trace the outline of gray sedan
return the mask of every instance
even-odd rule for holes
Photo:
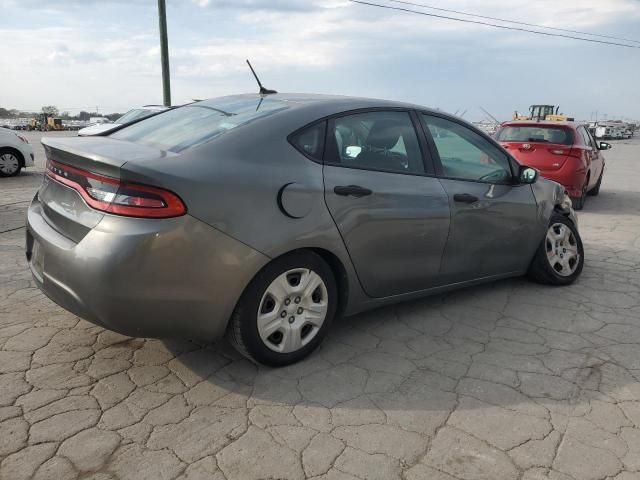
[[[268,365],[284,365],[300,360],[318,346],[336,316],[350,315],[370,308],[525,273],[537,281],[557,285],[571,284],[580,274],[585,257],[573,210],[560,185],[538,177],[537,171],[519,164],[492,139],[460,119],[416,105],[368,99],[311,95],[276,94],[228,96],[183,106],[96,137],[43,139],[48,164],[44,181],[28,211],[26,254],[37,285],[55,302],[88,321],[133,336],[180,336],[210,340],[226,335],[246,356]]]

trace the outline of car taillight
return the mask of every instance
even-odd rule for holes
[[[19,138],[19,139],[25,143],[29,143],[27,139],[24,137],[18,134],[15,135]]]
[[[75,189],[91,207],[108,213],[126,216],[149,218],[166,218],[180,216],[186,214],[186,207],[180,198],[172,192],[157,187],[123,182],[119,180],[90,172],[53,161],[47,159],[46,175],[56,181]]]
[[[570,148],[550,148],[549,152],[556,155],[570,156],[578,158],[581,158],[581,153],[582,153],[580,149]]]

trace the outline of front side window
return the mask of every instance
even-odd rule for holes
[[[387,111],[376,111],[345,116],[336,118],[333,123],[331,144],[333,150],[328,157],[328,162],[348,167],[387,171],[401,173],[424,173],[424,166],[417,136],[409,112]]]
[[[589,143],[594,150],[597,150],[598,148],[596,141],[592,133],[588,130],[587,131],[587,136],[588,138],[590,143]]]
[[[431,134],[440,158],[443,176],[449,178],[497,183],[510,183],[513,177],[508,156],[499,148],[472,130],[460,124],[438,117],[422,114],[421,119],[425,127]]]

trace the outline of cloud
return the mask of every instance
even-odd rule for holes
[[[244,60],[249,57],[262,76],[281,91],[297,89],[398,98],[456,109],[480,96],[488,109],[490,102],[509,112],[521,101],[528,105],[555,96],[571,98],[570,85],[585,85],[593,98],[599,94],[598,81],[608,82],[610,73],[594,65],[587,79],[576,82],[578,59],[597,59],[603,67],[625,71],[640,68],[637,52],[562,40],[362,6],[343,0],[167,0],[172,78],[172,90],[177,101],[255,89]],[[161,94],[156,2],[148,0],[71,0],[55,3],[43,0],[0,0],[4,19],[0,29],[0,56],[4,62],[0,93],[0,107],[52,103],[68,105],[102,103],[123,108],[133,104],[158,102]],[[414,0],[418,2],[440,2],[436,6],[564,28],[631,35],[639,31],[640,11],[637,0],[538,0],[511,0],[507,11],[502,0],[486,0],[481,4],[471,0]],[[538,92],[539,98],[524,98],[523,92]],[[42,78],[56,78],[43,85]],[[625,108],[632,111],[633,100]],[[23,21],[27,10],[29,22]]]
[[[312,11],[321,8],[322,2],[310,0],[192,0],[193,3],[202,8],[219,8],[237,10],[250,10],[254,11],[261,10],[269,10],[289,12],[294,11]]]

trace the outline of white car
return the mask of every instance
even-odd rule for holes
[[[22,168],[34,166],[34,155],[33,148],[25,137],[13,131],[4,128],[0,128],[0,177],[9,177],[18,175]]]
[[[158,105],[145,105],[143,107],[132,109],[117,119],[112,123],[99,123],[93,124],[78,131],[78,136],[89,136],[107,132],[123,124],[144,118],[167,109],[167,107]]]

